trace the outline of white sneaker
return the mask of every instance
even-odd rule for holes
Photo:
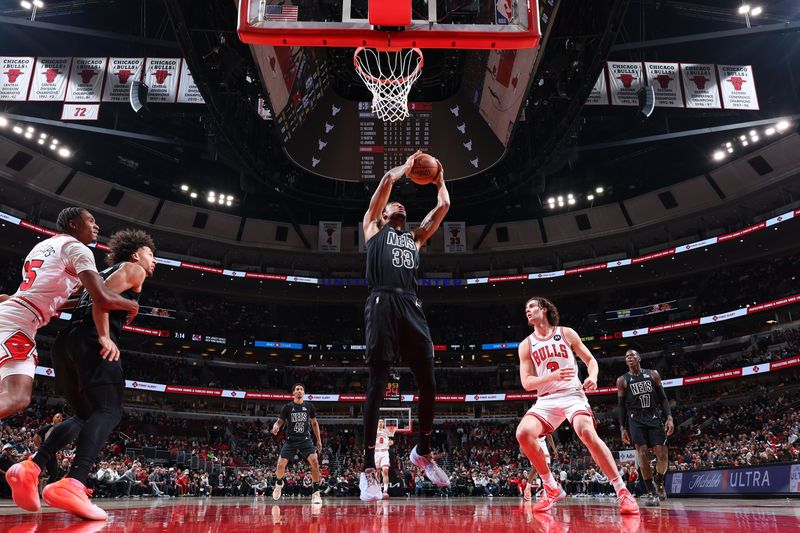
[[[416,445],[412,450],[410,456],[411,462],[418,467],[424,469],[426,475],[433,484],[443,487],[448,487],[450,483],[449,477],[445,471],[428,455],[418,455]]]
[[[273,500],[279,500],[281,497],[283,485],[282,484],[280,485],[276,483],[273,490],[272,494]]]
[[[360,494],[360,499],[363,501],[378,501],[382,499],[382,492],[376,476],[376,470],[373,468],[368,468],[366,471],[361,473],[359,482]]]
[[[311,501],[312,505],[315,504],[322,504],[322,501],[320,491],[316,491],[312,494]]]

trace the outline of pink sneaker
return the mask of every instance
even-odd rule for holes
[[[107,513],[99,507],[91,503],[88,496],[91,492],[78,480],[71,478],[64,478],[46,486],[43,491],[43,498],[48,505],[61,509],[86,520],[98,520],[102,521],[107,520]]]
[[[639,514],[640,512],[639,507],[634,497],[630,493],[627,488],[620,490],[617,496],[618,502],[620,506],[620,514]]]
[[[12,496],[14,501],[17,506],[27,511],[34,512],[38,512],[41,506],[38,489],[39,479],[41,471],[40,467],[30,459],[28,459],[12,465],[6,473],[6,480],[12,491]]]
[[[545,485],[543,494],[533,507],[534,511],[541,512],[549,510],[558,502],[566,498],[566,493],[560,485],[555,489],[550,488]]]

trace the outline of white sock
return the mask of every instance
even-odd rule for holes
[[[540,475],[544,485],[552,489],[557,489],[558,485],[553,477],[552,472],[548,472],[548,473],[544,475]]]
[[[616,492],[618,495],[621,490],[626,489],[626,485],[619,474],[618,476],[611,480],[611,482]]]
[[[383,490],[384,492],[388,492],[388,485],[389,484],[385,483],[383,485]]]

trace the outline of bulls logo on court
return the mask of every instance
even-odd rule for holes
[[[9,83],[15,83],[20,75],[23,74],[23,71],[19,69],[13,68],[3,73],[7,76]]]
[[[59,70],[57,69],[52,68],[44,71],[43,73],[45,77],[47,83],[54,83],[57,75],[59,74]]]
[[[91,82],[92,78],[94,77],[97,72],[95,70],[91,69],[84,69],[79,72],[79,73],[81,77],[82,81],[83,84],[87,84]]]
[[[732,76],[732,77],[727,80],[727,81],[733,85],[734,89],[734,90],[739,91],[743,90],[743,84],[747,82],[747,80],[739,76]]]

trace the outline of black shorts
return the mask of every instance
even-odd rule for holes
[[[280,457],[284,459],[291,460],[295,457],[296,453],[300,458],[305,459],[310,455],[317,453],[315,445],[311,439],[297,440],[287,439],[281,449],[280,453]]]
[[[412,293],[397,292],[384,290],[374,290],[368,298],[365,307],[366,359],[367,364],[384,362],[391,363],[402,361],[408,363],[421,358],[433,359],[434,353],[430,332],[422,306],[422,302]]]
[[[665,445],[667,438],[663,425],[659,421],[655,423],[651,422],[644,422],[631,419],[629,422],[629,432],[633,445],[646,445],[651,448],[658,445]]]
[[[59,333],[53,346],[52,355],[53,364],[56,375],[56,390],[65,395],[70,391],[83,391],[87,388],[97,385],[116,385],[124,388],[125,382],[122,367],[119,360],[112,362],[103,359],[100,353],[101,348],[95,331],[90,328],[77,327],[68,329]]]

